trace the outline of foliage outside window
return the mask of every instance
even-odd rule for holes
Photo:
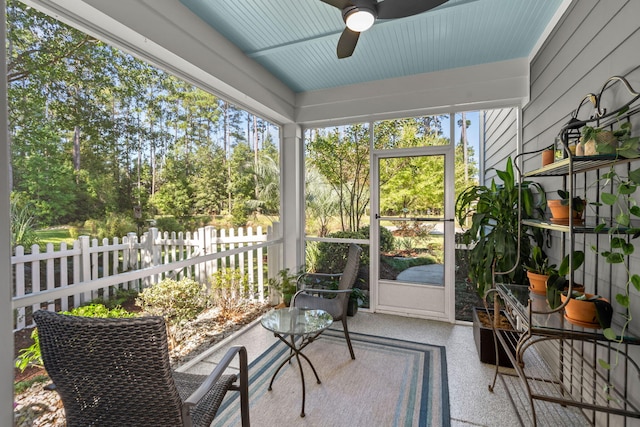
[[[7,72],[11,153],[11,187],[13,192],[31,201],[34,221],[43,227],[71,223],[81,224],[90,219],[101,219],[112,213],[133,218],[134,207],[142,212],[136,228],[157,215],[182,219],[197,215],[221,216],[234,214],[234,224],[260,214],[273,218],[279,214],[278,127],[235,106],[35,10],[16,0],[7,0]]]

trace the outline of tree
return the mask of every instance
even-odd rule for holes
[[[338,207],[343,231],[353,231],[360,228],[361,220],[368,207],[369,199],[368,187],[370,170],[369,165],[369,129],[367,125],[361,124],[355,124],[325,132],[318,131],[313,139],[307,141],[307,155],[309,164],[317,169],[326,179],[338,196],[339,203]]]
[[[339,200],[335,191],[323,176],[314,168],[308,164],[305,175],[306,179],[305,185],[306,191],[306,207],[305,211],[309,220],[315,220],[318,224],[318,236],[325,237],[329,231],[329,221],[334,215],[338,213]]]

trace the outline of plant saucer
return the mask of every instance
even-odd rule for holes
[[[601,327],[599,323],[600,322],[591,323],[593,322],[585,322],[573,319],[569,317],[568,317],[565,312],[564,318],[571,323],[577,326],[580,326],[585,328],[600,329]]]

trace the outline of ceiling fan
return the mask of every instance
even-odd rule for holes
[[[346,26],[340,37],[337,47],[337,55],[339,59],[350,57],[354,51],[361,32],[365,31],[373,25],[376,19],[393,19],[407,17],[427,11],[447,2],[449,0],[384,0],[380,2],[376,0],[320,0],[341,10]]]

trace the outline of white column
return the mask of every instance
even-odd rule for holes
[[[304,214],[303,140],[301,126],[294,124],[286,124],[283,128],[283,136],[281,144],[281,162],[280,166],[281,174],[281,197],[280,218],[283,241],[283,268],[289,268],[292,273],[297,271],[299,267],[303,262]]]
[[[13,334],[12,329],[13,322],[11,298],[11,276],[10,213],[9,206],[10,196],[9,177],[9,138],[8,127],[6,51],[3,47],[0,51],[0,73],[3,77],[0,81],[0,215],[0,339],[5,345],[0,346],[0,426],[13,426]],[[0,0],[0,6],[2,10],[2,17],[0,25],[0,46],[6,46],[6,0]]]

